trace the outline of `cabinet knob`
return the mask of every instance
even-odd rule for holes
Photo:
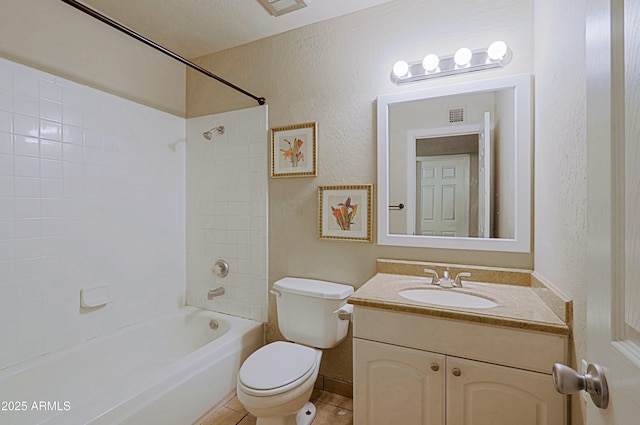
[[[461,370],[458,368],[453,368],[452,370],[452,374],[457,377],[461,376]]]
[[[431,370],[435,372],[437,372],[439,370],[439,366],[438,363],[432,363],[431,366]]]

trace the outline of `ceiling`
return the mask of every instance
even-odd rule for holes
[[[381,4],[392,0],[307,0],[308,7],[277,17],[270,15],[257,0],[82,0],[85,4],[158,44],[187,59],[192,59],[317,22],[336,17]]]

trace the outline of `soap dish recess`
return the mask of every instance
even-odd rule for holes
[[[103,285],[94,287],[90,288],[84,288],[80,290],[80,301],[81,307],[89,308],[98,307],[105,305],[112,301],[109,294],[109,289],[107,285]]]

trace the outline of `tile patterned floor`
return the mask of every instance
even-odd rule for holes
[[[311,399],[317,409],[316,417],[312,425],[353,425],[353,402],[351,398],[319,390],[314,390]],[[216,411],[203,422],[202,425],[256,425],[256,419],[246,411],[240,402],[234,397],[222,407]]]

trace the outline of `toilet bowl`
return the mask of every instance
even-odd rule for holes
[[[237,395],[238,399],[250,413],[257,417],[259,425],[298,425],[309,424],[315,416],[315,407],[309,401],[318,373],[323,351],[293,343],[279,341],[267,345],[253,353],[244,363],[237,378]]]
[[[272,292],[276,297],[278,320],[278,326],[283,336],[290,342],[280,341],[273,342],[259,349],[248,357],[241,367],[237,379],[237,397],[247,410],[257,418],[257,425],[309,425],[315,417],[315,408],[309,400],[318,375],[323,349],[335,347],[345,338],[348,330],[349,320],[337,314],[347,309],[346,300],[353,292],[353,287],[336,283],[297,278],[284,278],[274,283]]]

